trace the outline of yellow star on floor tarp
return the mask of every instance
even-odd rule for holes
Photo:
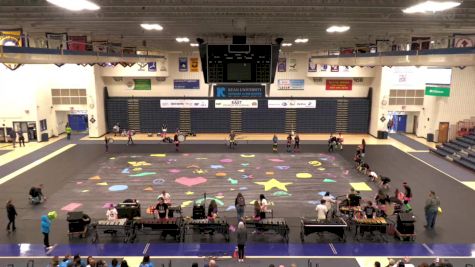
[[[289,185],[293,184],[292,182],[284,183],[280,182],[277,180],[273,178],[265,182],[255,182],[255,184],[262,185],[265,187],[265,191],[268,191],[272,189],[273,188],[277,188],[280,190],[286,191],[287,193],[287,189],[286,186]]]

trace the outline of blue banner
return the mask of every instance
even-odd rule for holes
[[[187,80],[183,79],[177,79],[173,81],[174,83],[174,89],[200,89],[200,81],[197,79],[191,79]]]
[[[188,70],[188,58],[186,57],[180,57],[179,60],[179,72],[187,72]]]
[[[148,71],[151,72],[156,72],[157,70],[157,63],[155,62],[150,62],[146,64],[148,65]]]
[[[214,85],[214,97],[217,98],[265,98],[265,85],[244,85],[246,84],[241,85]]]

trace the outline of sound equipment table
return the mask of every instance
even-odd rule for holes
[[[333,219],[327,220],[318,220],[315,218],[309,218],[301,217],[301,231],[300,235],[302,243],[305,241],[305,236],[315,233],[328,232],[332,233],[340,237],[343,242],[345,239],[345,231],[348,226],[346,222],[341,218],[338,217]]]

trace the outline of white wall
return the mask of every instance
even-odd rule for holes
[[[382,81],[382,67],[375,67],[375,76],[373,79],[371,86],[373,88],[372,95],[372,101],[369,132],[372,136],[377,136],[377,132],[380,130],[384,130],[384,122],[381,122],[379,118],[385,114],[383,108],[382,102],[383,98],[383,95],[381,87]]]

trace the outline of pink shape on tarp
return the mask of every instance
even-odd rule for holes
[[[271,158],[273,159],[269,159],[269,161],[276,162],[284,162],[284,160],[275,158]]]
[[[107,202],[103,205],[102,209],[103,208],[108,208],[114,205],[113,203]]]
[[[129,181],[133,182],[141,182],[141,180],[139,179],[133,179]]]
[[[172,173],[179,173],[182,171],[178,169],[170,169],[169,172]]]
[[[347,175],[349,174],[349,170],[345,170],[344,174]]]
[[[183,156],[186,156],[184,157],[191,155],[187,153],[183,154]]]
[[[82,204],[80,203],[69,203],[69,204],[61,208],[61,210],[69,212],[71,212],[78,208],[82,206]]]
[[[79,185],[83,184],[83,182],[76,182],[77,185]]]
[[[191,187],[192,186],[200,184],[207,182],[207,179],[203,177],[197,177],[193,178],[187,177],[182,177],[178,178],[174,181],[176,182],[183,185]]]
[[[229,163],[233,162],[233,160],[231,159],[226,158],[228,159],[221,159],[220,162],[223,163]]]

